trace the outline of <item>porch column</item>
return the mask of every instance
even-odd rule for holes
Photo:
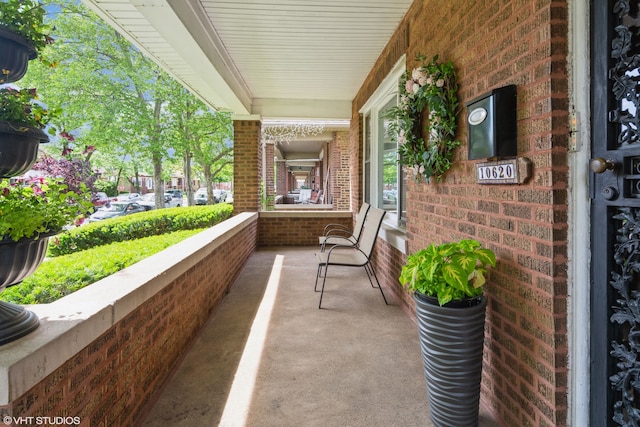
[[[261,123],[261,120],[234,120],[234,215],[244,212],[257,212],[260,208],[260,183],[262,175]]]
[[[349,131],[337,131],[334,136],[334,140],[330,151],[331,153],[330,188],[333,199],[333,205],[335,209],[342,210],[349,210],[351,206],[351,199],[350,189],[351,183],[350,164],[351,160],[350,151],[350,135]]]
[[[283,160],[276,163],[276,189],[277,187],[276,193],[279,195],[286,196],[288,189],[287,180],[288,176],[286,164]]]
[[[273,198],[275,192],[274,188],[275,180],[275,169],[274,171],[275,166],[274,162],[275,156],[275,146],[273,141],[266,141],[264,148],[264,156],[265,154],[264,163],[265,169],[264,173],[265,181],[265,193],[268,198]]]

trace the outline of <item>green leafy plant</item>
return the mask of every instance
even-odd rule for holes
[[[48,109],[38,101],[38,95],[36,89],[32,88],[28,89],[18,89],[11,87],[0,88],[0,122],[4,122],[14,130],[25,132],[30,128],[44,129],[50,124],[51,120],[57,118],[61,113],[61,109]],[[50,126],[48,132],[53,136],[56,132],[56,127]],[[68,139],[72,137],[64,132],[60,135]]]
[[[36,52],[40,52],[47,44],[51,44],[54,40],[47,34],[50,30],[50,26],[44,22],[44,17],[46,12],[42,4],[35,0],[2,0],[0,3],[0,28],[3,28],[20,36],[32,45]]]
[[[264,181],[261,182],[260,193],[261,209],[264,211],[270,211],[274,210],[274,206],[275,196],[273,195],[267,195],[266,193],[266,189]]]
[[[157,235],[183,230],[200,229],[210,227],[231,217],[233,213],[233,206],[228,203],[212,205],[161,209],[95,222],[65,231],[51,239],[48,250],[48,256],[53,257],[61,256],[107,244]]]
[[[72,223],[93,210],[93,206],[91,202],[91,193],[83,183],[77,191],[71,191],[62,179],[50,178],[38,178],[25,182],[11,183],[8,179],[0,180],[0,239],[9,239],[17,241],[23,238],[37,238],[42,234],[46,234],[58,232],[65,226]]]
[[[437,298],[441,306],[453,300],[457,300],[481,295],[483,286],[486,281],[485,277],[488,266],[495,267],[496,260],[494,252],[489,249],[481,248],[479,241],[468,239],[438,245],[432,244],[426,248],[408,256],[399,279],[406,289]]]
[[[6,289],[0,294],[0,300],[20,304],[41,304],[50,303],[56,300],[94,283],[204,230],[202,229],[178,231],[171,233],[139,239],[114,243],[60,257],[45,260],[40,266],[36,272],[19,284]]]
[[[401,164],[411,167],[416,181],[423,179],[427,181],[434,176],[438,181],[450,167],[454,149],[460,145],[460,141],[455,139],[459,106],[457,97],[458,85],[455,71],[451,61],[443,63],[439,62],[437,54],[428,63],[424,55],[416,55],[416,61],[422,61],[423,65],[410,71],[406,71],[399,87],[400,97],[399,105],[390,110],[388,117],[394,119],[390,125],[391,137],[398,143]],[[424,109],[428,110],[428,117],[423,117]]]

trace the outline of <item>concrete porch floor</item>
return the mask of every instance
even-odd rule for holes
[[[287,247],[283,248],[261,248],[252,255],[227,297],[212,316],[199,337],[168,381],[144,422],[143,426],[323,426],[432,426],[429,416],[427,397],[416,327],[388,294],[390,305],[386,306],[379,291],[370,286],[364,269],[337,267],[330,269],[321,310],[317,308],[319,296],[313,289],[317,266],[314,255],[316,248]],[[479,427],[497,426],[486,412],[481,410]]]

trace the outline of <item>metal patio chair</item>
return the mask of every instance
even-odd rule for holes
[[[317,293],[318,278],[323,277],[319,304],[317,308],[321,308],[322,300],[329,266],[360,267],[364,267],[372,287],[377,287],[380,291],[384,301],[388,306],[388,303],[376,275],[373,267],[370,263],[372,253],[375,245],[376,239],[386,211],[371,206],[368,210],[362,229],[360,237],[355,244],[343,245],[334,245],[327,251],[316,253],[318,261],[318,269],[314,289]],[[374,278],[377,286],[373,283]]]
[[[356,245],[360,237],[365,219],[370,207],[368,203],[364,202],[356,216],[356,221],[352,230],[344,225],[335,223],[329,224],[324,227],[323,235],[319,237],[319,243],[321,246],[321,252],[324,252],[327,245],[331,246],[335,245],[352,246]]]

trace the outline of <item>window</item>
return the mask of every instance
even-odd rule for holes
[[[387,210],[385,222],[397,227],[404,227],[406,223],[406,177],[403,169],[398,162],[398,148],[390,133],[389,124],[391,120],[388,116],[389,111],[398,104],[398,86],[405,69],[405,58],[403,57],[396,65],[360,111],[363,116],[364,141],[363,154],[364,161],[363,170],[363,180],[364,200],[372,205]]]

